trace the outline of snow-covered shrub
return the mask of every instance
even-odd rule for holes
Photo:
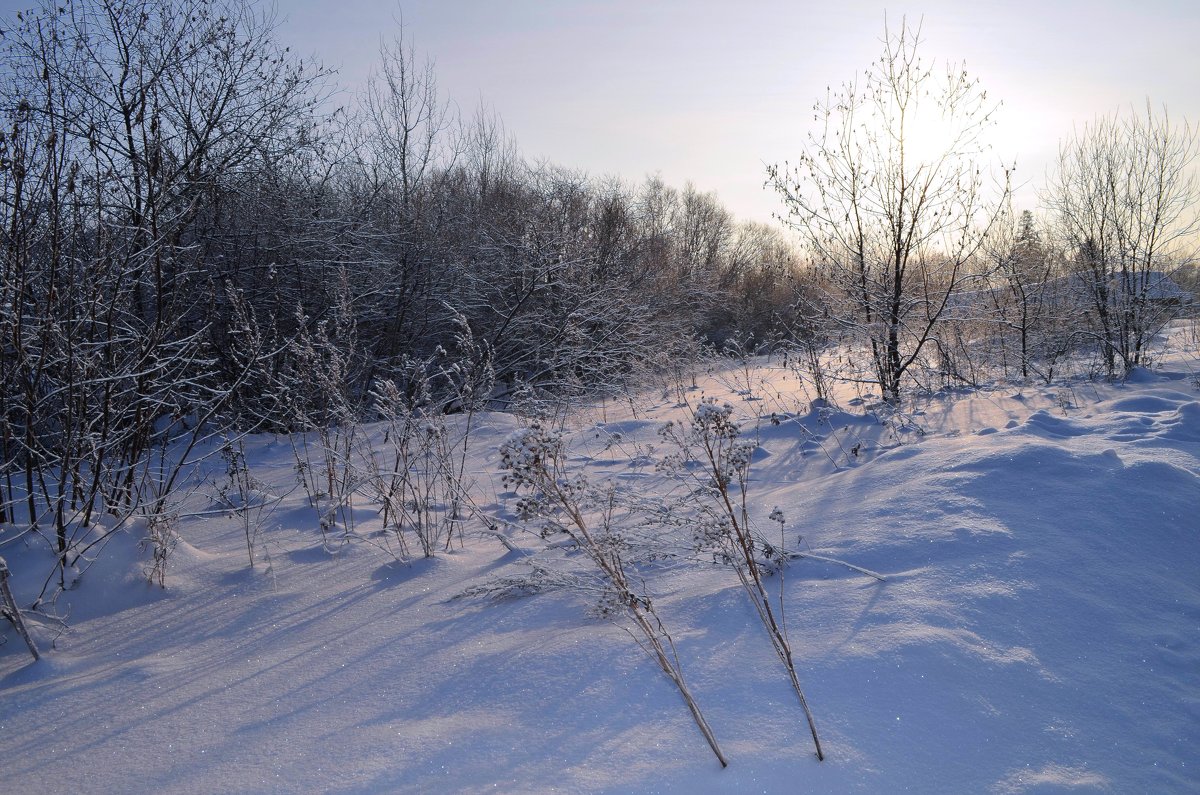
[[[433,557],[439,549],[448,549],[456,526],[462,519],[458,509],[463,499],[462,476],[464,459],[456,456],[444,415],[427,407],[410,405],[395,383],[389,380],[381,383],[373,393],[375,410],[387,425],[384,435],[384,461],[378,460],[373,451],[370,458],[369,484],[381,504],[380,512],[384,527],[391,530],[403,556],[408,557],[409,551],[406,534],[415,535],[422,557]]]
[[[217,502],[229,510],[240,522],[244,534],[249,562],[252,569],[255,564],[255,554],[259,535],[266,512],[279,502],[280,498],[269,493],[265,485],[252,475],[245,453],[244,441],[240,438],[225,441],[220,450],[220,456],[225,465],[225,481],[215,484]]]
[[[746,334],[734,333],[725,340],[722,346],[721,351],[724,356],[736,363],[737,367],[735,377],[735,390],[739,396],[749,400],[756,399],[754,392],[753,376],[755,365],[755,356],[758,343],[752,332]]]
[[[291,348],[292,360],[279,385],[291,419],[290,426],[299,433],[289,435],[296,463],[297,482],[307,494],[324,542],[328,546],[333,539],[347,540],[354,532],[352,505],[358,488],[363,485],[365,477],[355,459],[356,452],[364,442],[359,424],[359,409],[350,386],[357,378],[356,330],[346,289],[342,289],[332,313],[332,322],[323,320],[313,323],[297,308],[296,320],[300,330]]]
[[[165,587],[166,567],[168,558],[178,544],[179,536],[175,528],[177,517],[170,514],[160,513],[148,517],[146,522],[147,532],[143,543],[151,549],[151,561],[145,569],[147,579],[150,583]]]

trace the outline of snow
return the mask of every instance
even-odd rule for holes
[[[1123,384],[1083,382],[949,392],[912,401],[895,417],[841,395],[838,408],[811,404],[794,375],[772,360],[756,360],[749,386],[744,367],[701,374],[698,389],[650,390],[629,403],[580,408],[566,428],[574,466],[645,498],[670,485],[654,464],[668,452],[658,431],[668,419],[683,424],[704,395],[729,404],[754,448],[750,511],[763,533],[778,533],[777,507],[789,546],[818,557],[795,559],[783,572],[784,610],[800,676],[828,758],[817,762],[799,705],[762,628],[729,569],[696,561],[646,573],[657,609],[674,636],[689,684],[732,764],[721,771],[671,683],[620,626],[588,615],[589,598],[560,589],[500,601],[462,593],[525,571],[537,535],[509,529],[512,552],[481,531],[432,560],[395,561],[368,499],[355,502],[355,542],[328,552],[296,478],[288,440],[264,436],[245,440],[247,462],[275,506],[264,509],[257,567],[248,568],[242,525],[197,490],[194,516],[181,518],[164,590],[145,583],[150,554],[137,543],[138,527],[119,534],[55,609],[69,617],[66,633],[46,618],[30,617],[44,657],[36,664],[9,626],[0,649],[0,785],[6,792],[903,792],[1193,792],[1200,782],[1200,392],[1190,370],[1196,351],[1177,350]],[[510,415],[476,417],[470,467],[481,508],[513,521],[517,498],[501,481],[499,446],[522,424]],[[22,605],[36,597],[50,558],[42,546],[20,542],[3,546]],[[884,583],[822,558],[842,560],[886,576]],[[205,482],[220,476],[222,464],[214,455]]]

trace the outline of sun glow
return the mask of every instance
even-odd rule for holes
[[[910,110],[904,116],[902,128],[895,130],[900,139],[906,163],[914,165],[933,165],[944,158],[957,156],[966,142],[962,122],[946,116],[932,103]]]

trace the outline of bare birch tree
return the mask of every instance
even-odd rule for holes
[[[816,127],[796,164],[769,167],[768,179],[786,204],[785,222],[798,232],[818,267],[825,269],[837,293],[826,297],[836,320],[850,337],[869,352],[872,376],[887,401],[899,400],[903,379],[933,337],[950,298],[967,277],[967,262],[975,255],[999,210],[1000,200],[990,197],[982,159],[989,148],[984,139],[998,105],[962,67],[949,63],[940,68],[919,58],[920,31],[902,22],[898,33],[885,28],[883,54],[869,69],[814,105]],[[997,188],[1002,197],[1008,190],[1006,182]]]

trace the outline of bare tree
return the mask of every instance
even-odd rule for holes
[[[998,107],[962,67],[950,64],[939,70],[919,59],[920,31],[902,22],[898,33],[885,28],[883,55],[861,76],[814,105],[818,132],[812,133],[796,166],[771,166],[768,182],[779,192],[787,208],[785,221],[800,233],[818,267],[826,269],[838,293],[828,296],[837,320],[869,351],[874,379],[886,400],[898,400],[903,379],[934,335],[951,295],[962,287],[967,270],[1000,206],[986,196],[985,173],[979,162],[986,151],[984,136]],[[1007,193],[1007,182],[997,191]]]
[[[367,372],[369,376],[400,378],[403,357],[424,355],[422,340],[430,336],[430,324],[438,321],[440,302],[445,299],[444,270],[436,260],[441,215],[435,210],[440,181],[451,171],[459,153],[461,138],[457,114],[439,88],[433,62],[417,60],[416,49],[401,26],[392,40],[381,42],[378,65],[370,77],[359,107],[360,131],[355,165],[362,173],[356,181],[353,203],[363,206],[355,256],[376,284],[363,287],[369,295],[362,303],[362,312],[373,317],[365,327],[376,329],[371,347],[377,360]]]
[[[432,61],[417,62],[413,44],[405,41],[402,27],[393,42],[380,44],[380,65],[369,79],[363,104],[370,145],[369,163],[380,190],[395,191],[400,210],[408,210],[416,199],[425,181],[454,162],[456,142],[451,135],[456,124],[456,119],[438,86]]]
[[[1118,362],[1124,371],[1145,364],[1148,344],[1170,317],[1154,300],[1155,292],[1165,275],[1194,258],[1194,234],[1200,224],[1200,189],[1194,167],[1200,147],[1197,130],[1189,125],[1173,123],[1165,109],[1157,113],[1148,102],[1144,113],[1107,116],[1081,128],[1060,146],[1059,162],[1042,199],[1056,218],[1064,246],[1071,253],[1077,282],[1090,307],[1094,329],[1108,374],[1116,374]]]

